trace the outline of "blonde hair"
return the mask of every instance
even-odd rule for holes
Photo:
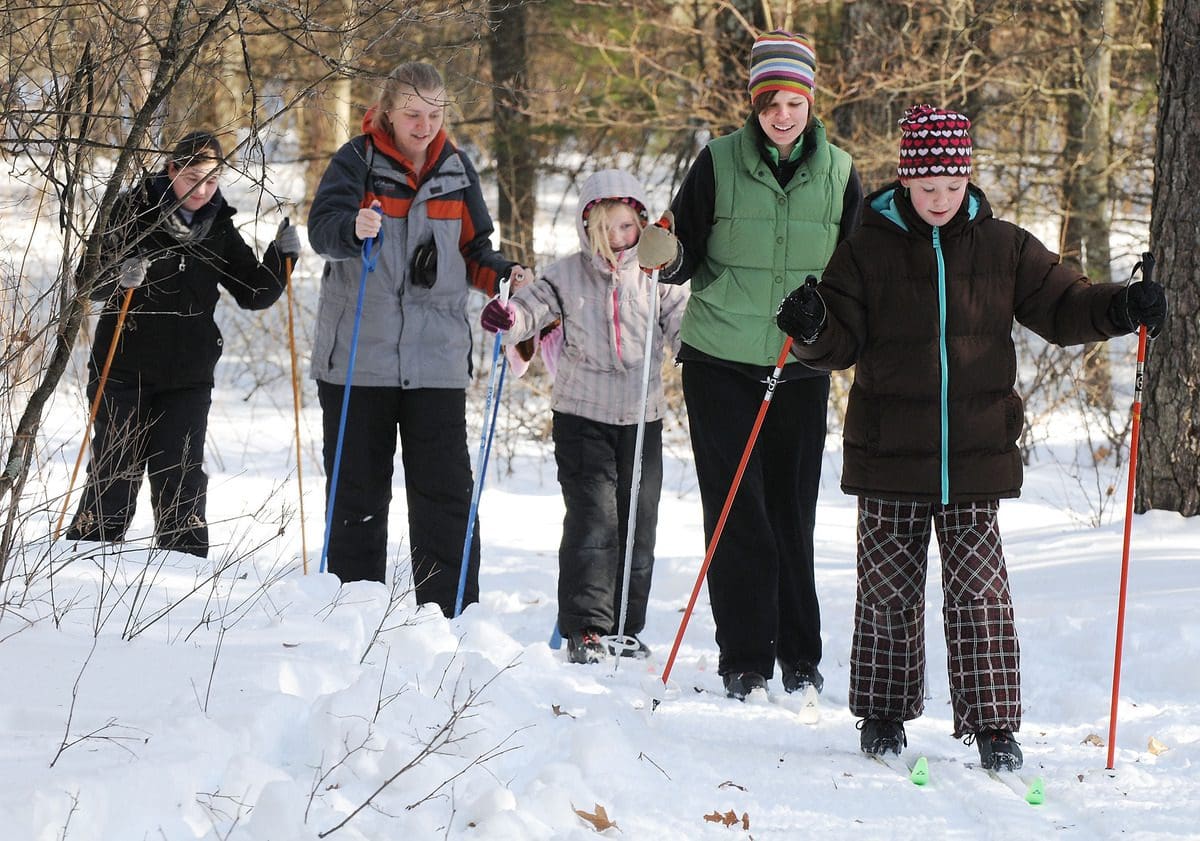
[[[609,241],[609,233],[614,223],[619,220],[618,212],[622,209],[630,213],[638,224],[640,229],[645,227],[645,219],[635,206],[626,201],[618,199],[604,199],[591,204],[587,210],[584,222],[588,236],[589,246],[592,252],[604,258],[610,266],[616,266],[619,261]]]
[[[423,62],[412,61],[400,64],[389,73],[373,106],[373,110],[369,122],[373,129],[391,131],[391,127],[386,112],[395,108],[402,97],[416,94],[422,91],[431,91],[444,89],[445,85],[441,75],[433,66]]]

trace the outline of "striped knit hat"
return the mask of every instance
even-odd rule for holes
[[[806,35],[789,33],[783,30],[774,30],[758,37],[753,44],[750,61],[750,78],[748,87],[752,101],[761,94],[770,91],[785,91],[799,93],[812,102],[815,90],[815,54],[811,39]]]
[[[900,178],[917,178],[943,176],[970,176],[972,144],[968,131],[972,122],[965,116],[955,111],[935,108],[924,104],[907,109],[900,121],[901,134],[897,172]]]

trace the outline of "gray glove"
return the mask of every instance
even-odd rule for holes
[[[277,249],[283,256],[292,258],[294,260],[299,256],[301,248],[300,238],[294,227],[290,225],[290,220],[286,217],[280,224],[277,230],[274,242]]]
[[[123,289],[134,289],[141,286],[146,277],[149,261],[143,258],[131,257],[123,261],[118,270],[118,286]]]
[[[643,270],[651,271],[669,266],[678,258],[679,244],[674,232],[674,214],[668,209],[659,221],[646,227],[642,232],[638,245],[638,263]]]

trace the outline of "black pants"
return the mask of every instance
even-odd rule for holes
[[[556,411],[553,416],[553,436],[558,475],[566,509],[559,555],[558,626],[563,635],[590,627],[606,634],[619,632],[637,427],[612,425]],[[653,569],[658,507],[662,485],[661,420],[645,424],[627,611],[623,632],[634,635],[643,631]]]
[[[465,390],[351,386],[331,532],[328,536],[328,569],[344,582],[363,580],[384,582],[394,458],[399,431],[408,513],[412,570],[418,604],[435,603],[450,617],[455,606],[473,484],[465,421]],[[327,477],[326,498],[328,502],[344,390],[344,386],[318,381],[318,395],[323,414],[323,455]],[[478,602],[479,530],[475,524],[462,605]]]
[[[707,582],[715,622],[720,674],[754,671],[770,679],[776,663],[818,665],[822,654],[819,607],[815,585],[813,533],[825,436],[829,379],[823,376],[778,383],[707,573]],[[683,364],[682,381],[703,508],[706,546],[710,543],[766,390],[766,384],[734,369],[710,363],[688,361]]]
[[[155,524],[156,546],[206,557],[210,545],[205,517],[207,477],[202,468],[208,414],[211,404],[211,386],[165,389],[112,382],[107,383],[97,413],[86,480],[77,512],[65,536],[67,540],[95,540],[111,542],[123,540],[134,513],[143,475],[148,473]],[[94,379],[88,386],[89,403],[94,400],[97,384]]]

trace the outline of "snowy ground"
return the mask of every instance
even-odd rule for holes
[[[225,544],[209,561],[150,551],[137,539],[119,552],[95,545],[47,544],[54,506],[26,523],[27,539],[0,594],[0,662],[8,689],[0,699],[0,836],[21,841],[183,839],[429,838],[585,839],[597,830],[574,810],[604,813],[618,826],[605,836],[639,839],[1195,838],[1200,797],[1200,683],[1192,666],[1200,651],[1198,522],[1159,512],[1135,518],[1115,771],[1104,770],[1110,700],[1122,521],[1089,529],[1071,509],[1087,506],[1053,464],[1032,467],[1023,500],[1003,504],[1001,516],[1023,644],[1025,778],[1044,777],[1048,802],[1037,808],[974,768],[975,750],[952,740],[936,574],[929,586],[929,693],[926,716],[910,725],[907,758],[928,757],[932,780],[924,789],[860,755],[854,722],[845,707],[853,585],[853,504],[837,490],[839,453],[831,436],[817,535],[827,677],[821,723],[804,727],[784,704],[746,705],[721,697],[707,596],[702,595],[672,674],[673,691],[653,713],[648,704],[703,556],[699,504],[689,463],[669,460],[646,641],[655,649],[650,663],[574,667],[550,648],[561,506],[550,453],[529,447],[489,481],[482,499],[483,601],[454,622],[412,606],[403,576],[395,589],[362,582],[339,589],[332,576],[301,573],[289,393],[283,383],[270,399],[226,387],[217,391],[210,432],[216,451],[210,503],[215,541]],[[84,410],[78,389],[62,388],[45,427],[49,448],[43,499],[62,493]],[[306,461],[307,554],[314,567],[321,543],[322,497],[316,461]],[[391,518],[395,556],[405,553],[403,495],[399,487]],[[320,423],[309,408],[303,430],[310,448]],[[151,524],[143,503],[133,533],[144,538]],[[707,819],[733,812],[733,826]]]
[[[1023,498],[1000,509],[1023,652],[1025,778],[1044,777],[1048,802],[1039,808],[967,764],[977,753],[951,739],[937,575],[929,582],[929,694],[926,715],[909,726],[908,760],[927,756],[932,780],[924,789],[862,756],[845,698],[854,580],[854,504],[837,489],[841,453],[831,435],[819,514],[818,574],[825,633],[823,716],[818,726],[802,726],[785,704],[745,705],[721,696],[708,595],[703,592],[673,671],[671,691],[653,713],[649,703],[703,556],[700,508],[686,445],[671,447],[661,510],[657,565],[645,639],[655,651],[650,663],[573,667],[546,644],[553,625],[561,502],[549,450],[503,442],[479,508],[483,541],[482,602],[451,623],[434,610],[416,611],[406,590],[406,513],[399,483],[391,512],[394,588],[362,583],[343,587],[315,570],[324,525],[318,413],[311,398],[302,421],[308,575],[302,572],[290,389],[279,371],[283,308],[249,320],[221,309],[228,342],[209,427],[210,517],[216,550],[208,561],[148,550],[149,506],[143,501],[129,542],[120,548],[48,542],[87,416],[80,383],[82,346],[42,425],[43,447],[25,496],[20,545],[0,589],[0,730],[0,841],[295,841],[305,839],[453,838],[528,841],[593,838],[598,806],[615,825],[604,837],[633,839],[980,838],[1194,839],[1200,807],[1199,522],[1159,511],[1135,519],[1115,770],[1105,771],[1123,521],[1124,477],[1077,472],[1090,459],[1069,418],[1042,434]],[[27,213],[9,212],[0,250],[14,266],[33,237]],[[311,308],[315,260],[303,260],[298,279],[302,307]],[[297,324],[303,348],[312,317],[306,309]],[[256,233],[269,238],[275,221],[267,218]],[[1108,483],[1117,490],[1098,514]],[[523,399],[515,383],[506,400]]]

